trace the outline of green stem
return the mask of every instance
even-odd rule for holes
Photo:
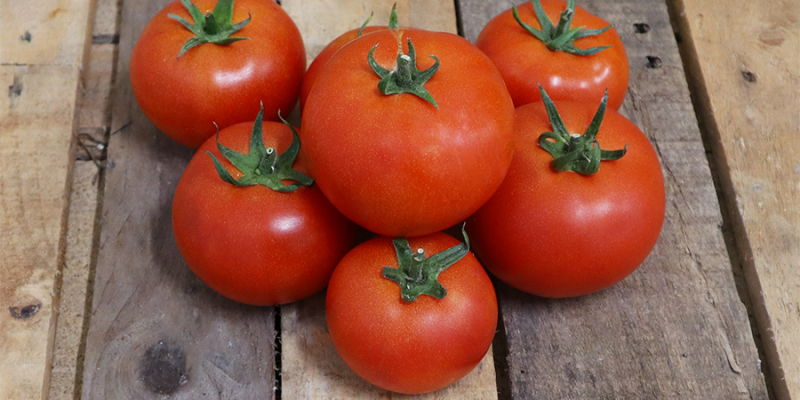
[[[397,238],[393,241],[399,268],[384,267],[382,273],[384,277],[393,281],[401,287],[401,298],[407,303],[414,302],[419,296],[424,294],[441,300],[447,295],[447,291],[438,280],[438,276],[445,270],[460,260],[469,253],[469,239],[463,226],[462,231],[465,242],[428,257],[422,247],[413,252],[406,238]]]
[[[546,14],[539,0],[530,0],[539,23],[542,29],[539,30],[521,20],[516,5],[512,9],[512,13],[515,19],[521,27],[541,41],[552,51],[563,51],[572,54],[584,56],[593,55],[613,46],[601,46],[585,49],[581,49],[574,46],[574,41],[580,38],[598,35],[609,29],[610,25],[600,29],[587,30],[582,26],[580,27],[570,28],[575,12],[575,7],[574,0],[568,0],[566,9],[562,12],[557,26],[554,26]]]
[[[596,137],[598,133],[607,107],[608,93],[606,92],[597,111],[590,124],[583,135],[577,134],[569,134],[552,100],[543,88],[539,85],[540,92],[549,118],[553,132],[543,132],[538,139],[539,146],[553,156],[552,165],[553,169],[557,171],[571,171],[590,176],[598,171],[601,161],[611,161],[619,159],[627,152],[627,144],[624,149],[607,151],[601,149]]]
[[[178,55],[178,60],[187,51],[194,47],[204,43],[211,43],[219,45],[228,45],[240,40],[245,40],[249,38],[241,37],[233,37],[232,34],[239,31],[251,21],[250,17],[234,25],[232,21],[233,15],[233,0],[219,0],[213,11],[205,15],[189,0],[181,0],[182,4],[190,14],[194,23],[191,23],[182,17],[172,14],[168,14],[168,17],[176,20],[195,35],[187,41],[181,49]]]

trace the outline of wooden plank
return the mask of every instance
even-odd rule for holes
[[[681,36],[689,79],[713,156],[720,172],[720,181],[755,310],[776,395],[779,399],[800,398],[800,276],[797,272],[800,265],[800,152],[800,28],[800,3],[787,1],[771,2],[709,2],[693,0],[671,0]]]
[[[132,47],[148,20],[169,1],[124,1],[120,29],[119,59],[112,100],[112,132],[120,132],[110,137],[98,259],[92,296],[92,316],[86,340],[86,350],[79,390],[83,399],[150,398],[165,396],[176,399],[217,398],[274,398],[274,347],[274,309],[243,306],[222,298],[197,279],[185,265],[176,248],[171,228],[171,202],[176,184],[192,153],[160,133],[139,110],[130,90],[128,67]]]
[[[84,68],[79,102],[77,142],[78,146],[74,169],[67,229],[65,262],[62,268],[62,277],[56,335],[54,345],[49,394],[51,400],[66,400],[75,398],[77,378],[83,355],[83,340],[88,318],[86,311],[88,291],[96,255],[96,220],[98,208],[98,200],[104,186],[104,169],[108,129],[111,119],[110,98],[117,45],[105,38],[115,36],[118,30],[117,19],[120,7],[116,0],[97,0],[90,53]]]
[[[5,260],[0,272],[0,351],[0,398],[28,399],[47,398],[52,352],[59,298],[60,270],[65,254],[65,223],[68,211],[71,176],[71,139],[73,134],[77,94],[92,6],[91,2],[44,0],[36,2],[0,2],[0,79],[3,88],[7,88],[0,97],[0,231],[4,232],[0,247],[0,259]]]
[[[322,293],[311,298],[281,307],[282,398],[295,399],[361,398],[407,398],[373,386],[350,371],[337,354],[327,332],[324,310],[325,299]],[[391,6],[396,2],[387,0],[322,2],[303,0],[284,0],[280,3],[298,25],[304,39],[309,62],[332,40],[340,34],[359,26],[374,10],[373,25],[387,24]],[[405,0],[397,2],[400,25],[457,33],[454,3],[450,1]],[[493,358],[491,350],[477,368],[470,374],[455,384],[437,392],[419,397],[425,399],[488,399],[497,398]]]
[[[575,299],[551,300],[539,298],[505,287],[499,290],[508,347],[507,362],[511,393],[514,398],[697,398],[764,399],[768,397],[745,308],[738,296],[730,263],[719,227],[722,221],[712,180],[690,100],[679,54],[673,37],[665,4],[659,0],[584,0],[581,5],[614,24],[626,45],[631,67],[630,90],[622,111],[648,135],[661,158],[667,193],[666,221],[660,238],[652,254],[638,270],[618,285],[596,294]],[[506,2],[496,1],[492,7],[485,2],[462,0],[460,7],[466,34],[473,41],[485,21],[509,6]],[[647,23],[650,28],[648,33],[636,33],[633,23]],[[659,58],[661,63],[648,61],[647,56]]]

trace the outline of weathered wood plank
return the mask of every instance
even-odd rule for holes
[[[622,111],[648,135],[658,152],[662,162],[667,194],[666,220],[660,239],[653,252],[640,269],[616,286],[596,294],[575,299],[551,300],[537,298],[506,287],[499,290],[508,344],[509,379],[513,398],[684,398],[767,399],[767,393],[744,306],[737,293],[730,263],[719,227],[722,223],[719,207],[665,5],[659,0],[635,1],[586,0],[580,4],[614,24],[626,45],[631,66],[630,90]],[[508,7],[508,3],[462,0],[460,6],[466,35],[474,40],[485,21]],[[633,23],[648,23],[649,33],[636,33]],[[659,57],[661,63],[648,63],[647,56]]]
[[[800,274],[800,167],[800,35],[800,3],[789,1],[751,2],[711,2],[692,0],[670,0],[682,38],[689,80],[720,176],[720,181],[753,303],[776,395],[780,399],[800,398]]]
[[[324,310],[325,299],[323,293],[303,301],[282,306],[281,318],[282,366],[282,397],[290,399],[373,398],[407,398],[375,387],[351,372],[337,354],[327,332]],[[386,25],[393,2],[384,0],[324,2],[301,0],[284,0],[280,3],[298,25],[304,39],[309,62],[332,40],[340,34],[359,26],[374,11],[372,25]],[[396,2],[400,25],[457,33],[454,2],[448,1],[405,0]],[[427,399],[489,399],[497,397],[493,359],[490,351],[479,366],[463,379],[448,388],[420,397]]]
[[[96,0],[92,42],[87,62],[83,66],[82,81],[77,118],[78,129],[76,141],[78,146],[73,172],[64,264],[62,268],[62,279],[55,341],[54,345],[49,394],[49,400],[74,399],[79,368],[82,363],[83,340],[88,318],[86,311],[88,290],[96,254],[96,221],[99,197],[102,193],[108,128],[111,122],[110,99],[117,45],[113,43],[96,43],[95,38],[113,36],[118,30],[119,3],[115,0]]]
[[[128,64],[133,46],[147,21],[169,1],[124,1],[120,29],[119,59],[112,100],[112,132],[120,132],[110,138],[99,253],[93,290],[93,312],[87,337],[82,379],[82,399],[156,398],[165,395],[178,399],[217,398],[274,398],[274,316],[272,308],[247,307],[222,298],[199,281],[185,265],[176,248],[171,228],[171,201],[176,184],[192,153],[161,134],[141,113],[130,90]]]
[[[59,297],[60,271],[65,249],[65,223],[68,211],[71,176],[71,140],[75,126],[74,122],[81,67],[86,51],[86,39],[93,2],[44,0],[37,2],[0,2],[0,81],[4,90],[0,100],[0,230],[3,238],[0,242],[0,257],[3,261],[0,271],[0,355],[0,398],[29,399],[46,398],[49,385],[51,360]]]

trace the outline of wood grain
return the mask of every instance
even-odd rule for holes
[[[752,297],[776,396],[781,399],[800,398],[800,273],[800,156],[800,8],[800,4],[792,1],[747,2],[737,1],[720,3],[691,0],[671,0],[684,46],[689,79],[716,164],[750,293]]]
[[[65,223],[68,212],[69,188],[71,180],[71,141],[75,125],[74,121],[81,68],[86,52],[86,40],[92,7],[91,2],[43,0],[38,2],[0,2],[0,82],[4,90],[0,100],[0,230],[3,238],[0,243],[0,346],[0,398],[27,399],[46,398],[50,375],[50,363],[58,309],[60,273],[65,247]]]
[[[102,195],[104,186],[104,169],[109,127],[111,122],[110,99],[117,45],[113,43],[96,44],[94,38],[118,32],[119,6],[117,0],[97,0],[91,44],[88,58],[83,67],[79,104],[79,111],[76,115],[78,129],[76,141],[77,147],[70,197],[69,217],[67,223],[65,258],[63,267],[56,335],[53,350],[49,396],[49,400],[74,399],[77,387],[78,366],[82,365],[85,329],[88,328],[87,299],[93,268],[96,263],[97,232],[96,223],[99,199]]]
[[[363,398],[405,398],[411,396],[403,396],[376,388],[350,371],[337,354],[328,334],[324,314],[325,296],[321,294],[293,304],[282,306],[281,320],[282,364],[282,398],[294,399]],[[388,21],[389,13],[394,2],[385,0],[322,2],[302,0],[284,0],[280,3],[298,25],[304,39],[309,63],[329,42],[342,33],[360,26],[371,12],[375,13],[370,25],[385,25]],[[400,25],[453,33],[457,33],[454,3],[450,1],[405,0],[396,2]],[[430,399],[491,399],[497,397],[493,359],[491,350],[477,368],[470,374],[452,386],[419,398]]]
[[[731,266],[719,227],[722,221],[715,192],[665,5],[658,0],[636,1],[584,0],[581,5],[612,23],[619,32],[627,48],[631,69],[630,90],[622,111],[646,133],[659,154],[666,183],[667,201],[666,219],[660,239],[649,258],[636,272],[616,286],[593,295],[568,300],[547,300],[522,293],[506,286],[499,290],[508,344],[508,372],[513,398],[611,398],[764,399],[768,397],[745,309],[737,293]],[[485,2],[465,0],[460,5],[466,35],[474,41],[484,22],[509,6],[499,1],[492,7]],[[633,23],[647,23],[650,28],[648,33],[636,33]],[[649,62],[647,56],[660,58],[661,63]]]
[[[177,250],[171,228],[171,203],[175,186],[192,153],[158,131],[140,111],[130,90],[128,64],[132,47],[146,23],[167,1],[151,1],[127,1],[123,5],[120,29],[119,59],[112,101],[112,135],[110,140],[98,260],[92,295],[92,316],[87,337],[81,386],[83,399],[150,398],[196,399],[203,398],[274,398],[274,309],[243,306],[222,298],[197,279],[186,266]]]

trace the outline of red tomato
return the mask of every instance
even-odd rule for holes
[[[337,262],[354,244],[356,227],[333,208],[316,186],[302,187],[291,193],[281,193],[262,185],[238,187],[224,181],[217,172],[211,158],[206,152],[211,152],[236,180],[244,175],[222,156],[212,137],[199,150],[188,165],[179,182],[173,200],[173,228],[178,248],[190,269],[211,288],[231,299],[253,305],[274,305],[302,299],[324,288]],[[235,125],[220,131],[219,142],[241,153],[247,153],[253,122]],[[264,143],[282,154],[293,140],[290,130],[283,123],[263,122]],[[295,164],[297,171],[306,172],[302,151]]]
[[[551,167],[552,156],[537,144],[540,133],[553,131],[543,103],[534,103],[516,109],[517,146],[511,168],[497,193],[468,221],[467,226],[477,254],[488,270],[505,282],[519,289],[539,296],[559,298],[583,295],[606,288],[623,279],[643,262],[655,244],[662,226],[665,209],[665,195],[663,179],[657,155],[646,136],[632,123],[619,113],[608,109],[596,138],[603,150],[622,149],[627,143],[627,153],[618,160],[601,162],[598,173],[588,176],[569,171],[557,172]],[[584,103],[556,102],[556,106],[569,132],[585,132],[597,108]]]
[[[335,347],[346,364],[356,373],[374,385],[397,392],[413,394],[424,393],[440,389],[456,381],[471,371],[483,358],[492,342],[496,328],[498,312],[495,292],[490,279],[475,257],[470,253],[439,274],[439,281],[448,294],[441,300],[423,294],[409,304],[402,300],[400,286],[382,275],[383,267],[399,268],[397,257],[391,238],[377,237],[358,246],[346,255],[335,269],[327,291],[326,310],[328,328]],[[421,248],[430,256],[459,244],[458,240],[442,232],[426,236],[408,239],[411,249]]]
[[[298,29],[288,15],[274,1],[248,0],[236,0],[232,20],[237,23],[252,16],[250,23],[230,36],[250,38],[225,45],[206,43],[192,48],[177,58],[184,44],[195,35],[168,14],[174,14],[192,22],[189,12],[176,0],[155,15],[143,31],[134,48],[130,63],[130,75],[133,92],[142,111],[161,131],[185,146],[197,148],[216,132],[215,123],[221,128],[245,121],[252,121],[262,102],[266,111],[265,119],[277,120],[278,109],[288,114],[296,103],[306,63],[304,46]],[[214,9],[217,0],[194,0],[198,8],[204,15]]]
[[[323,68],[334,54],[342,47],[352,41],[360,37],[359,32],[362,28],[357,28],[346,32],[332,41],[316,56],[306,72],[301,88],[300,95],[300,106],[302,110],[313,85]],[[368,26],[363,28],[362,35],[381,30],[387,30],[388,26]]]
[[[623,43],[613,27],[598,35],[580,38],[574,41],[575,48],[584,49],[603,46],[612,46],[594,55],[586,56],[577,55],[562,51],[552,51],[540,40],[524,29],[514,18],[511,8],[489,21],[480,34],[475,43],[498,67],[507,85],[516,107],[541,100],[537,84],[541,84],[554,101],[563,100],[582,102],[593,102],[602,97],[607,88],[609,96],[608,106],[615,110],[619,109],[626,95],[629,76],[628,60]],[[580,7],[575,7],[571,27],[584,26],[588,29],[599,29],[609,26],[608,22],[589,13]],[[565,10],[567,3],[561,0],[541,0],[542,7],[553,25],[557,25],[561,13]],[[517,7],[520,19],[537,30],[542,29],[531,3],[527,2]]]
[[[393,237],[425,235],[452,226],[473,213],[492,195],[504,177],[513,152],[513,105],[501,77],[489,59],[467,41],[453,34],[412,29],[377,31],[353,41],[336,53],[319,76],[309,97],[303,115],[303,140],[312,174],[329,200],[347,217],[373,232]],[[374,58],[384,69],[392,69],[398,59],[398,40],[402,41],[404,54],[408,52],[407,41],[409,37],[415,45],[419,70],[428,70],[437,62],[427,55],[435,55],[440,61],[439,70],[423,85],[438,104],[438,108],[422,98],[412,94],[382,95],[377,86],[381,79],[368,65],[368,55],[375,44]]]

